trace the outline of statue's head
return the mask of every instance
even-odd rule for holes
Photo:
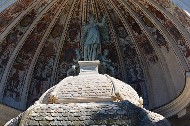
[[[103,54],[107,56],[109,54],[109,50],[108,49],[104,49]]]

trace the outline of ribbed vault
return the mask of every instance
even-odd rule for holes
[[[156,108],[168,103],[181,94],[185,85],[185,72],[189,71],[190,65],[190,19],[183,10],[179,8],[168,0],[21,0],[16,2],[0,13],[0,82],[0,102],[16,109],[24,110],[36,101],[45,91],[67,76],[67,71],[73,64],[73,58],[76,57],[74,49],[78,48],[82,50],[81,36],[82,30],[82,24],[88,23],[90,13],[94,13],[96,22],[100,21],[105,14],[106,21],[109,32],[109,42],[101,42],[102,50],[107,49],[110,51],[110,59],[115,65],[118,72],[116,78],[128,83],[143,97],[146,107],[151,108]]]

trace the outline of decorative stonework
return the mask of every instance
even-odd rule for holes
[[[93,66],[97,67],[98,63],[97,61],[82,61],[84,62],[79,62],[81,70],[86,66],[88,73],[81,71],[78,76],[71,77],[71,76],[64,79],[61,82],[51,89],[51,88],[43,95],[41,99],[23,113],[16,118],[9,121],[5,126],[13,125],[17,126],[34,125],[74,125],[78,126],[83,125],[117,125],[146,126],[170,126],[169,122],[162,116],[158,114],[148,111],[142,107],[143,101],[132,87],[127,84],[107,75],[102,75],[97,73],[98,69],[95,74],[94,71],[91,71],[91,67]],[[49,95],[48,101],[42,102],[43,98],[48,97],[45,95]]]
[[[0,16],[1,14],[0,23],[0,33],[2,33],[9,24],[14,21],[14,19],[26,9],[27,9],[27,7],[31,5],[33,1],[31,0],[26,0],[28,1],[23,0],[15,2],[12,6],[9,7],[2,12],[1,12]]]
[[[12,105],[11,106],[18,109],[22,106],[22,109],[26,108],[20,104],[23,102],[22,95],[24,89],[24,85],[23,83],[25,76],[26,72],[27,72],[30,65],[31,60],[32,62],[32,57],[34,54],[36,50],[39,45],[42,38],[48,26],[53,18],[53,16],[56,12],[56,11],[53,13],[49,13],[56,9],[57,5],[61,4],[60,3],[60,1],[56,1],[51,8],[49,6],[48,13],[43,15],[41,20],[36,24],[36,26],[23,44],[23,48],[20,50],[16,58],[15,57],[15,61],[12,65],[13,67],[11,70],[9,77],[7,77],[11,79],[11,81],[4,82],[7,83],[5,87],[5,89],[3,93],[4,96],[2,100],[5,104],[7,104],[12,101]],[[10,85],[14,85],[13,88],[11,88],[12,86]],[[22,63],[21,61],[22,59]]]
[[[159,115],[149,111],[139,108],[127,101],[124,101],[120,103],[105,102],[101,103],[83,103],[79,104],[57,105],[37,105],[33,106],[33,108],[25,112],[19,124],[20,126],[31,125],[73,125],[77,126],[82,125],[123,125],[138,126],[136,125],[143,126],[143,125],[150,126],[170,126],[170,125],[166,120],[165,118]]]
[[[148,108],[156,108],[176,99],[184,89],[185,85],[185,71],[189,71],[190,67],[190,40],[189,25],[190,19],[183,10],[179,8],[168,0],[81,0],[37,0],[33,1],[29,0],[21,0],[16,2],[0,13],[0,81],[0,102],[9,106],[24,110],[35,102],[47,90],[63,79],[72,74],[76,61],[85,58],[77,55],[83,53],[84,48],[81,39],[83,30],[82,26],[89,23],[91,13],[94,15],[94,21],[97,23],[102,21],[102,17],[106,16],[105,26],[107,27],[109,39],[108,41],[102,41],[99,55],[102,64],[104,63],[103,59],[108,61],[101,73],[111,74],[115,74],[115,78],[124,81],[133,87],[144,100],[144,106]],[[123,99],[119,92],[117,97],[114,96],[118,101]],[[109,54],[107,54],[103,57],[104,50],[109,50]],[[43,102],[48,100],[50,96],[44,96]],[[52,102],[56,101],[52,94]],[[79,72],[79,68],[75,71]],[[78,54],[75,51],[78,50]]]
[[[42,88],[46,85],[50,85],[52,73],[53,73],[54,64],[56,60],[54,57],[56,57],[56,53],[58,52],[58,49],[61,44],[61,39],[63,27],[66,20],[66,18],[68,15],[68,13],[66,13],[69,9],[72,3],[72,1],[67,2],[65,2],[65,6],[63,6],[63,8],[65,12],[61,12],[61,15],[57,21],[54,25],[53,29],[49,35],[49,36],[45,42],[44,46],[42,46],[42,48],[41,53],[39,50],[38,54],[40,53],[38,60],[36,62],[37,65],[33,64],[33,67],[35,67],[33,71],[32,80],[30,83],[28,99],[27,100],[27,106],[29,106],[33,104],[40,96],[42,94],[49,88]],[[65,18],[60,18],[63,17]],[[54,35],[55,34],[57,35]]]

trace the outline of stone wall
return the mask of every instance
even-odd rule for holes
[[[20,114],[22,112],[15,109],[8,107],[4,105],[0,104],[0,126],[2,126],[7,122],[13,118],[14,118]]]

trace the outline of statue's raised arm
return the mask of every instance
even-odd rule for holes
[[[83,44],[84,45],[85,38],[87,35],[87,33],[89,25],[87,25],[84,23],[83,22],[82,29],[81,41]]]
[[[103,22],[99,23],[98,27],[99,26],[100,35],[101,41],[102,42],[108,42],[109,40],[109,32],[108,27],[106,21],[106,16],[104,15],[102,19],[102,21]]]

